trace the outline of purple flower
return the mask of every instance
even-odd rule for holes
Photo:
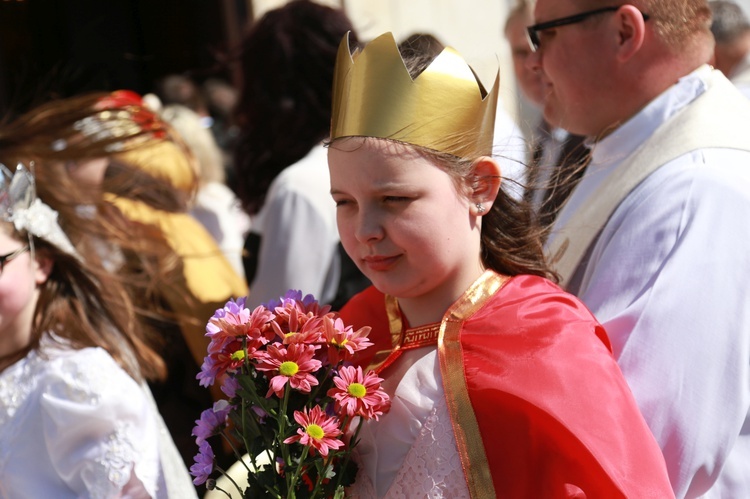
[[[221,387],[221,391],[231,399],[235,397],[237,391],[240,387],[239,381],[236,378],[228,376],[224,380]]]
[[[196,375],[196,379],[199,380],[199,385],[202,386],[207,387],[213,384],[218,374],[218,369],[216,361],[212,357],[208,356],[204,358],[204,362],[201,367],[201,371]]]
[[[234,315],[240,315],[245,307],[246,297],[241,297],[236,300],[230,299],[223,308],[217,309],[211,319],[224,319],[228,313]],[[207,328],[207,335],[210,336],[215,332],[215,327],[212,327],[211,320],[208,321]]]
[[[229,412],[232,407],[226,400],[220,400],[214,404],[213,408],[205,410],[201,413],[200,419],[196,421],[196,426],[193,428],[192,435],[196,437],[196,443],[201,446],[206,439],[218,433],[225,426],[227,417]]]
[[[278,307],[282,307],[283,304],[289,301],[294,301],[302,299],[302,292],[299,290],[293,290],[291,289],[286,292],[284,296],[278,299],[272,300],[261,305],[270,310],[273,310]],[[307,295],[311,297],[313,295]]]
[[[316,298],[311,294],[303,295],[301,290],[290,289],[283,296],[276,300],[272,300],[265,304],[262,305],[269,310],[274,310],[277,308],[284,308],[289,305],[296,304],[300,306],[305,311],[318,305]]]
[[[261,422],[270,415],[267,412],[261,408],[257,406],[254,405],[249,408],[258,416],[258,417],[261,421]]]
[[[199,453],[194,456],[195,464],[190,467],[190,473],[195,477],[193,481],[194,485],[200,485],[206,482],[209,476],[213,472],[214,464],[214,454],[211,447],[207,441],[203,441],[199,447]]]

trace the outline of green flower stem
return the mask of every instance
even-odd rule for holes
[[[325,478],[325,473],[329,466],[332,462],[334,457],[341,452],[330,452],[328,458],[324,462],[323,468],[324,474],[319,474],[315,487],[311,496],[315,498],[315,494],[319,489],[322,483]],[[346,414],[341,422],[340,430],[345,431],[349,423],[352,418]]]
[[[310,446],[304,446],[304,448],[300,460],[299,464],[292,478],[288,492],[287,499],[295,498],[295,489],[296,483],[301,473],[303,467],[303,463],[307,456]]]
[[[221,492],[225,495],[231,499],[231,494],[228,493],[228,492],[221,488],[217,486],[216,485],[215,489]],[[242,493],[242,491],[239,492]]]
[[[364,422],[364,418],[360,416],[360,419],[354,434],[350,440],[349,450],[346,454],[345,458],[339,472],[335,489],[338,489],[341,484],[341,480],[344,475],[352,454],[353,448],[357,445],[358,441],[358,436]]]
[[[253,404],[260,406],[265,412],[266,408],[263,400],[259,398],[253,381],[249,385],[251,389],[252,400],[248,402],[241,396],[241,403],[242,439],[246,450],[250,458],[253,469],[256,473],[258,468],[256,458],[251,451],[251,447],[246,437],[247,433],[247,412]],[[245,336],[242,341],[244,353],[245,353],[243,364],[241,368],[241,374],[244,376],[252,377],[251,372],[253,368],[247,348],[247,339]],[[267,446],[268,442],[265,436],[265,432],[261,431],[255,418],[250,417],[250,421],[253,425],[257,433],[263,436]],[[230,443],[236,455],[238,453],[230,441]],[[240,454],[239,459],[244,463]]]
[[[326,384],[325,381],[330,379],[330,374],[334,368],[330,364],[327,368],[325,376],[323,377],[323,381],[320,382],[312,392],[309,401],[314,404],[315,398],[322,387]]]
[[[243,369],[242,375],[250,379],[250,381],[244,384],[241,379],[240,382],[241,387],[250,392],[253,403],[259,407],[265,412],[276,418],[276,411],[269,407],[264,396],[260,396],[257,392],[254,379],[253,378],[253,373],[259,375],[252,365],[251,363],[246,371]]]
[[[239,486],[231,477],[227,472],[218,466],[215,467],[231,482],[240,493],[241,497],[244,497],[244,492]],[[278,499],[282,499],[277,491],[263,484],[263,488],[271,494]],[[222,492],[227,493],[223,489]]]
[[[251,448],[246,437],[247,432],[246,429],[246,402],[243,396],[241,398],[241,411],[242,433],[242,439],[246,450],[249,452]],[[250,367],[249,358],[247,348],[247,338],[243,337],[242,343],[244,354],[245,354],[241,370],[243,374],[249,371]],[[254,456],[251,455],[251,461],[255,469],[255,461]]]
[[[236,448],[232,439],[227,436],[225,432],[221,431],[220,434],[229,445],[232,448],[233,452],[240,462],[241,462],[248,472],[252,472],[250,468],[248,467],[238,449]],[[254,459],[251,455],[251,461],[253,465],[253,468],[257,470],[257,468],[255,465]],[[249,456],[249,451],[248,454]]]
[[[352,418],[352,417],[348,415],[344,415],[340,429],[341,429],[341,431],[345,433],[350,422]]]
[[[279,431],[277,437],[278,439],[277,444],[281,451],[284,464],[287,485],[289,482],[287,470],[290,469],[291,461],[289,453],[288,445],[283,443],[286,431],[287,411],[289,395],[291,388],[290,383],[287,382],[284,393],[281,410],[278,416],[278,421]],[[289,491],[294,491],[290,487]]]
[[[255,416],[247,417],[247,411],[252,411],[251,406],[257,406],[264,410],[269,416],[273,413],[274,418],[278,416],[274,411],[266,410],[268,409],[254,390],[254,382],[251,381],[248,385],[251,389],[251,400],[246,400],[245,397],[241,397],[242,407],[241,406],[242,436],[244,445],[249,455],[251,448],[246,437],[248,424],[252,425],[254,430],[254,434],[260,434],[264,442],[266,452],[271,452],[273,456],[272,460],[275,461],[276,457],[276,440],[268,437],[268,433],[261,428]],[[250,455],[253,468],[258,468],[254,455]],[[250,377],[250,374],[243,372],[244,376]]]
[[[244,493],[240,487],[228,473],[220,467],[216,465],[216,469],[220,471],[222,475],[223,475],[231,482],[234,487],[240,494],[240,495],[244,494]],[[226,494],[230,497],[233,497],[225,491],[216,487],[216,488],[220,490]]]
[[[264,447],[264,452],[271,458],[271,462],[274,463],[276,462],[277,453],[274,444],[275,443],[273,438],[268,439],[268,432],[259,430],[262,436],[264,443],[265,449]]]
[[[323,467],[323,473],[318,473],[318,475],[314,489],[312,492],[311,497],[316,497],[316,494],[320,488],[325,477],[328,467],[332,462],[335,455],[334,451],[330,451],[328,456],[326,460],[324,460]]]
[[[246,413],[244,408],[242,415],[243,419],[243,426],[249,423],[253,426],[254,432],[255,434],[259,434],[263,439],[266,450],[273,449],[275,441],[272,438],[268,439],[268,433],[261,428],[255,416],[251,415],[249,418],[245,419]],[[245,430],[243,427],[243,440],[248,453],[250,452],[250,448],[246,439],[245,438]],[[253,410],[249,408],[255,403],[252,401],[248,401],[247,410]],[[253,467],[258,468],[255,462],[255,458],[253,455],[252,460]],[[243,398],[243,404],[246,402]]]

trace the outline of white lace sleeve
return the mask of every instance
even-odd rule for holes
[[[47,451],[61,479],[80,497],[108,498],[113,497],[127,497],[138,498],[155,497],[159,470],[158,437],[154,415],[139,385],[117,365],[107,353],[100,349],[85,349],[55,361],[61,363],[45,384],[41,399],[42,425]]]

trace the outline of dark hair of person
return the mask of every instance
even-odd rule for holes
[[[156,91],[158,96],[165,105],[174,104],[179,104],[187,107],[196,112],[205,112],[207,109],[207,105],[200,89],[196,82],[188,76],[180,74],[169,74],[158,80],[156,84]]]
[[[79,259],[38,238],[33,238],[34,251],[53,260],[53,269],[41,292],[35,313],[30,347],[2,361],[17,360],[38,345],[43,335],[50,333],[77,348],[102,347],[135,379],[162,380],[166,375],[166,367],[161,355],[164,346],[159,325],[176,321],[175,315],[160,303],[161,291],[183,273],[181,264],[160,232],[149,225],[132,223],[113,205],[102,200],[92,199],[81,205],[84,190],[65,173],[65,165],[59,162],[36,160],[33,166],[38,197],[58,213],[58,223],[76,248]],[[4,149],[0,158],[5,165],[13,165],[23,160],[10,149]],[[0,131],[0,142],[7,146],[9,137]],[[18,236],[23,240],[29,236],[23,233]]]
[[[172,134],[171,127],[161,120],[155,120],[145,126],[120,127],[120,132],[111,134],[85,133],[81,125],[97,113],[97,104],[111,94],[106,92],[92,92],[64,99],[51,100],[36,107],[10,122],[3,124],[0,144],[9,143],[14,151],[25,153],[26,157],[49,158],[62,161],[109,156],[119,151],[138,147],[155,134]],[[114,105],[107,108],[113,116],[123,111],[129,116],[141,112],[144,119],[155,118],[156,114],[142,106],[138,106],[128,103],[119,107]]]
[[[246,212],[256,214],[263,205],[269,185],[281,171],[306,156],[312,148],[328,136],[331,116],[333,75],[338,47],[344,35],[349,31],[351,44],[358,43],[351,23],[343,11],[324,6],[307,0],[295,0],[282,7],[268,12],[250,28],[243,40],[241,48],[241,61],[243,76],[239,100],[235,110],[235,119],[240,131],[234,156],[237,183],[234,187]]]
[[[426,57],[431,60],[439,55],[445,47],[443,43],[436,37],[429,33],[424,33],[418,32],[410,35],[398,44],[398,49],[404,59],[411,59],[421,57]]]

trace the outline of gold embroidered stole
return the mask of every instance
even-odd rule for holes
[[[436,323],[404,330],[403,323],[397,301],[394,297],[386,295],[385,298],[391,336],[391,349],[378,351],[368,368],[380,373],[395,362],[404,351],[438,344],[438,339],[441,323]]]
[[[492,499],[496,497],[490,469],[478,424],[469,396],[465,374],[460,335],[463,323],[484,306],[492,296],[508,282],[509,278],[487,269],[472,285],[448,310],[440,323],[404,330],[402,317],[396,299],[386,295],[386,307],[391,335],[392,349],[378,352],[369,367],[379,373],[392,364],[406,350],[433,345],[437,345],[440,368],[443,379],[443,387],[459,454],[470,494],[472,498]]]

